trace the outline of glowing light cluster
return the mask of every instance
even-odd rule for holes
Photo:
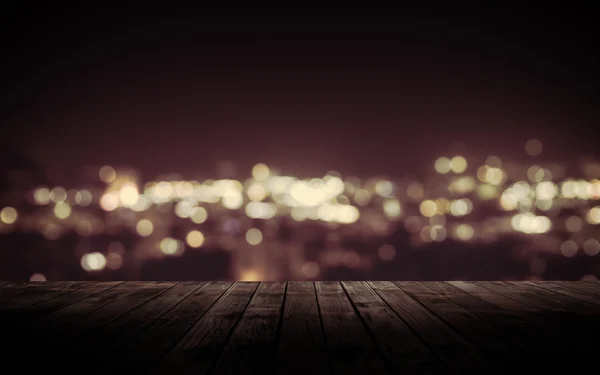
[[[81,265],[83,269],[89,272],[94,272],[103,270],[107,264],[107,260],[103,253],[97,252],[91,252],[93,253],[88,253],[82,256],[81,261]]]
[[[59,186],[38,186],[26,192],[26,203],[48,207],[32,221],[27,210],[17,205],[0,209],[0,229],[4,234],[16,230],[37,230],[50,242],[72,231],[91,241],[93,235],[108,233],[119,227],[134,230],[140,237],[140,245],[134,249],[143,257],[179,256],[189,248],[210,251],[214,248],[236,251],[245,240],[244,251],[259,253],[271,248],[270,241],[277,241],[282,222],[298,228],[299,223],[286,223],[285,215],[298,222],[309,220],[327,231],[323,259],[309,260],[302,257],[302,244],[292,243],[298,250],[293,267],[299,278],[314,279],[329,265],[368,269],[374,258],[383,262],[393,261],[402,249],[386,243],[366,255],[344,247],[344,237],[355,234],[386,237],[400,226],[408,231],[411,244],[416,247],[449,239],[466,242],[489,243],[506,234],[516,232],[531,235],[530,242],[567,257],[599,255],[600,245],[594,225],[600,225],[600,208],[591,200],[600,199],[600,163],[581,165],[587,178],[567,178],[566,169],[557,164],[537,162],[516,165],[513,161],[490,156],[476,164],[474,159],[456,156],[435,159],[433,180],[418,181],[413,177],[401,179],[343,177],[333,170],[321,178],[302,179],[291,176],[280,176],[264,163],[255,164],[250,175],[239,180],[229,179],[184,180],[175,174],[139,185],[136,174],[106,166],[97,173],[106,186],[81,189]],[[81,267],[90,272],[120,268],[125,261],[123,252],[109,249],[106,253],[90,252],[81,257]],[[235,267],[240,278],[252,280],[264,278],[266,269],[255,265]],[[525,151],[532,156],[542,153],[541,141],[530,140]],[[542,277],[546,264],[539,259],[531,263],[532,274]],[[81,207],[95,204],[108,213],[98,217]],[[511,211],[510,218],[501,213],[492,217],[484,217],[495,205],[503,211]],[[33,274],[31,280],[46,279],[42,274]],[[568,209],[567,218],[560,215],[561,209]],[[171,231],[174,222],[183,231]]]
[[[446,174],[452,172],[458,174],[465,172],[467,168],[467,160],[462,156],[455,156],[451,158],[445,157],[441,157],[437,159],[434,165],[436,171],[441,174]]]
[[[512,217],[511,222],[512,227],[517,231],[528,234],[539,234],[548,232],[552,227],[551,221],[548,217],[542,216],[537,216],[531,213],[521,213]]]
[[[273,218],[276,214],[277,210],[275,205],[271,203],[255,202],[251,202],[246,205],[245,210],[246,214],[249,218],[258,219],[269,219]]]

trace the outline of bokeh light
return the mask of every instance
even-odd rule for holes
[[[34,195],[34,199],[37,204],[42,205],[46,205],[50,203],[51,199],[50,191],[48,188],[44,187],[40,187],[35,190]]]
[[[62,203],[57,203],[54,207],[54,213],[56,217],[60,219],[64,219],[68,218],[71,214],[71,208],[69,204],[65,202],[60,202]]]
[[[250,269],[249,270],[245,270],[241,273],[239,277],[239,281],[249,282],[262,281],[262,275],[258,272],[256,270]]]
[[[29,281],[34,282],[43,282],[47,281],[47,280],[46,276],[40,273],[36,273],[32,275],[31,276],[29,280]]]
[[[599,254],[600,252],[600,243],[597,239],[593,238],[585,241],[583,245],[583,249],[584,253],[590,256],[595,256]]]
[[[396,255],[396,251],[393,246],[389,244],[385,244],[380,247],[378,251],[378,254],[381,260],[387,261],[391,261]]]
[[[568,240],[563,242],[560,246],[560,252],[566,257],[574,257],[577,253],[579,248],[576,242],[575,242],[571,240]]]
[[[83,255],[81,259],[81,265],[83,269],[89,272],[94,272],[103,270],[106,266],[107,262],[106,257],[102,253],[98,252],[94,252]]]
[[[537,156],[541,154],[543,149],[543,145],[541,141],[537,139],[532,139],[527,141],[525,145],[525,149],[528,155],[533,156]]]
[[[193,230],[188,233],[186,237],[186,241],[189,246],[194,248],[198,248],[202,246],[205,242],[205,238],[201,231],[195,230]]]
[[[132,183],[127,183],[120,189],[119,194],[120,202],[125,206],[129,207],[134,206],[138,202],[139,198],[139,194],[138,189],[136,185]]]
[[[434,165],[436,171],[441,174],[446,174],[450,172],[451,170],[451,161],[449,158],[445,157],[441,157],[436,160],[436,161]]]
[[[262,181],[267,180],[270,174],[270,170],[268,166],[262,163],[259,163],[254,166],[252,170],[252,174],[255,180]]]
[[[208,217],[208,213],[206,209],[202,207],[195,207],[190,217],[191,221],[197,224],[201,224],[205,222],[206,221]]]
[[[181,242],[173,238],[169,237],[163,239],[160,243],[160,248],[163,253],[167,255],[176,255],[180,253],[183,249]]]
[[[117,209],[119,205],[119,197],[118,193],[114,192],[112,192],[104,194],[100,200],[100,205],[103,210],[108,211],[113,211]]]
[[[588,212],[587,217],[587,221],[591,224],[595,225],[600,224],[600,206],[598,206],[591,208]]]
[[[302,272],[306,278],[310,279],[314,279],[318,277],[320,270],[319,264],[316,262],[312,261],[308,261],[302,265]]]
[[[110,166],[107,165],[100,168],[99,173],[100,180],[106,183],[110,183],[114,181],[116,177],[116,172],[114,168]]]
[[[246,240],[248,244],[253,245],[257,245],[261,243],[263,238],[262,232],[259,229],[255,228],[250,228],[246,233]]]
[[[458,173],[463,173],[467,168],[467,160],[462,156],[454,156],[450,161],[450,169],[455,173],[460,174]]]
[[[456,234],[457,238],[463,241],[468,241],[472,239],[474,235],[474,230],[471,225],[462,223],[456,227]]]
[[[583,176],[562,163],[554,163],[539,159],[534,163],[505,156],[466,154],[456,156],[457,148],[429,164],[420,176],[362,178],[331,171],[319,177],[281,176],[262,163],[253,166],[251,175],[237,175],[232,168],[225,178],[208,178],[198,175],[188,180],[181,174],[162,175],[153,180],[143,180],[135,170],[107,167],[102,172],[104,184],[99,183],[94,175],[79,184],[51,183],[41,180],[8,195],[0,212],[0,236],[36,232],[51,246],[60,246],[66,240],[75,253],[73,260],[88,272],[106,272],[123,277],[136,274],[135,268],[146,261],[187,262],[189,257],[226,256],[231,264],[231,277],[252,279],[331,278],[340,267],[361,272],[390,272],[399,264],[414,265],[416,255],[429,252],[411,252],[422,247],[453,249],[453,240],[474,251],[504,240],[516,243],[511,256],[515,264],[526,257],[532,277],[539,279],[549,278],[574,258],[590,262],[590,268],[574,278],[590,277],[600,248],[596,225],[600,224],[600,163],[582,159],[579,166]],[[565,265],[557,267],[551,260],[557,253]],[[61,274],[43,269],[53,277]],[[59,256],[45,251],[43,256]],[[476,262],[487,262],[482,255]],[[32,265],[29,275],[39,267]],[[461,257],[471,256],[468,249]],[[387,265],[378,270],[378,263]]]
[[[423,216],[427,217],[431,217],[436,214],[437,210],[437,206],[435,202],[431,200],[424,200],[420,205],[420,211]]]
[[[11,224],[15,223],[18,217],[18,213],[16,209],[12,207],[4,207],[0,212],[0,221],[6,224]]]
[[[153,222],[148,219],[142,219],[137,222],[136,226],[136,230],[139,235],[145,237],[149,236],[153,233],[154,227]]]

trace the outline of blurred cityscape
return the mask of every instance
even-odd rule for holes
[[[145,180],[134,168],[104,165],[67,173],[40,167],[14,155],[1,158],[3,174],[0,181],[0,279],[13,280],[279,280],[382,279],[405,280],[559,279],[572,280],[595,280],[600,274],[600,162],[583,158],[576,163],[542,163],[537,157],[543,152],[543,143],[534,139],[527,142],[522,156],[445,154],[426,164],[422,177],[346,176],[334,171],[312,178],[293,177],[275,166],[258,163],[250,171],[240,171],[233,162],[220,162],[212,175],[164,175]]]

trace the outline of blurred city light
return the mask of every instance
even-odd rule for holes
[[[74,233],[82,250],[75,251],[82,269],[95,275],[131,269],[144,262],[164,258],[185,258],[188,248],[200,253],[226,252],[231,254],[232,277],[246,280],[300,278],[315,279],[338,267],[366,271],[375,269],[378,264],[397,264],[406,252],[455,242],[483,248],[503,239],[518,239],[524,243],[520,257],[529,257],[532,251],[539,254],[528,262],[533,277],[542,278],[549,270],[548,257],[600,259],[600,164],[589,160],[579,165],[583,173],[564,174],[567,168],[559,163],[525,162],[491,154],[478,158],[458,155],[436,157],[425,179],[380,177],[370,178],[345,177],[333,170],[321,177],[303,178],[280,174],[264,163],[255,164],[249,174],[225,179],[204,178],[186,179],[179,175],[143,181],[135,171],[109,166],[98,168],[96,179],[73,184],[31,186],[20,202],[15,192],[0,210],[0,233],[37,232],[45,241],[58,242]],[[542,153],[542,142],[534,139],[526,142],[525,151],[530,157]],[[29,280],[44,281],[51,272],[31,272]],[[406,243],[393,240],[399,231],[407,234]],[[361,241],[383,241],[376,245],[357,245]],[[587,272],[582,277],[590,278],[595,273]],[[321,237],[324,243],[311,244]],[[124,233],[133,235],[129,240]]]

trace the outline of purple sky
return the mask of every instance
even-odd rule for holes
[[[563,158],[595,151],[597,131],[591,132],[596,118],[595,98],[598,75],[590,41],[594,31],[586,12],[557,18],[551,9],[517,17],[508,10],[491,10],[482,16],[414,17],[404,12],[383,11],[372,15],[339,11],[336,16],[303,10],[270,11],[258,16],[255,11],[213,11],[179,17],[131,11],[84,13],[56,18],[42,10],[8,9],[5,26],[7,39],[5,119],[1,137],[42,162],[73,167],[87,163],[135,164],[148,173],[212,169],[217,159],[232,159],[247,167],[260,160],[297,173],[322,173],[334,168],[349,173],[402,173],[429,162],[454,141],[462,141],[470,148],[500,153],[520,152],[526,140],[535,136],[545,142],[548,157]]]

